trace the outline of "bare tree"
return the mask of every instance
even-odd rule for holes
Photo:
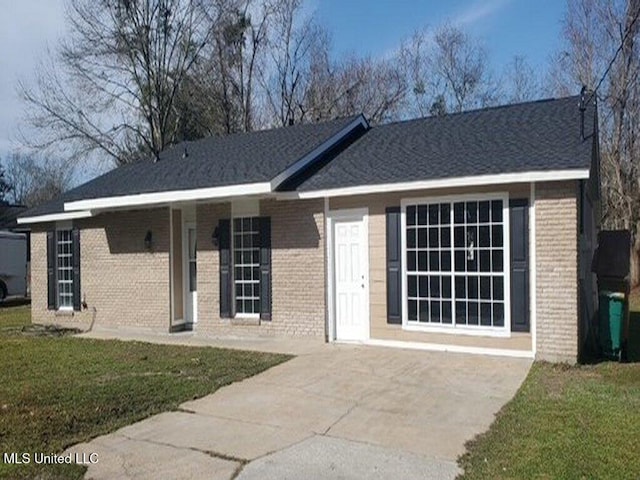
[[[35,155],[13,152],[7,161],[6,174],[7,181],[11,186],[11,196],[14,203],[32,207],[45,203],[57,197],[71,186],[75,170],[73,162],[65,159],[53,158],[42,159]]]
[[[425,29],[416,32],[407,40],[403,41],[399,53],[399,57],[406,76],[408,84],[406,112],[410,116],[416,116],[423,117],[432,114],[437,114],[438,110],[433,107],[438,103],[442,114],[446,112],[444,97],[440,96],[439,103],[430,90],[430,80],[432,65],[432,58],[430,46],[430,33]]]
[[[482,43],[457,27],[446,24],[432,33],[427,30],[419,31],[403,44],[400,54],[410,87],[408,111],[422,115],[455,112],[492,105],[500,99],[500,88],[488,68],[488,57]]]
[[[175,109],[180,119],[180,140],[195,140],[206,137],[228,133],[229,118],[225,110],[216,67],[207,61],[198,61],[189,74],[184,80],[176,98]]]
[[[274,10],[273,3],[269,0],[205,0],[207,16],[212,28],[213,36],[207,61],[211,64],[214,74],[210,78],[215,84],[221,104],[224,120],[225,132],[250,131],[256,127],[256,82],[264,62],[269,32],[269,22]]]
[[[14,189],[10,182],[5,175],[5,172],[0,161],[0,202],[5,201],[10,193]]]
[[[358,113],[363,112],[372,124],[379,124],[399,118],[403,101],[407,90],[406,79],[398,67],[396,58],[375,60],[370,57],[352,57],[342,62],[339,66],[338,82],[341,87],[336,102],[337,108],[341,115]]]
[[[29,146],[41,149],[61,144],[81,157],[98,151],[120,164],[130,161],[132,151],[144,151],[156,156],[179,137],[182,120],[175,110],[176,98],[184,80],[210,38],[211,30],[198,0],[69,0],[67,21],[71,34],[62,44],[49,63],[42,64],[34,87],[21,83],[20,90],[28,108],[27,120],[40,134],[37,140],[24,139]]]
[[[511,103],[523,102],[538,99],[542,96],[543,90],[540,76],[532,66],[527,61],[525,57],[516,55],[506,67],[504,76],[505,80],[505,93],[507,100]]]
[[[284,126],[302,121],[305,112],[304,99],[305,93],[309,86],[310,76],[310,67],[313,51],[322,48],[321,42],[328,37],[325,31],[315,23],[314,17],[303,18],[301,11],[303,4],[302,0],[279,0],[275,4],[269,51],[270,62],[262,73],[262,85],[265,95],[265,99],[269,113],[277,125]]]
[[[633,279],[636,284],[640,281],[640,144],[638,140],[640,133],[640,46],[638,42],[640,35],[640,0],[617,0],[605,3],[594,0],[569,0],[567,7],[564,30],[565,46],[556,57],[553,69],[552,87],[561,94],[577,90],[581,84],[596,90],[599,110],[601,151],[602,155],[601,176],[601,188],[603,195],[603,225],[607,228],[625,228],[631,230],[634,239]]]
[[[308,85],[303,103],[303,118],[307,121],[317,121],[363,113],[373,125],[396,119],[401,116],[407,87],[406,79],[397,58],[375,60],[370,57],[351,57],[338,62],[332,61],[329,56],[329,41],[323,41],[313,50],[310,67]]]
[[[498,87],[491,77],[487,67],[487,55],[485,49],[475,40],[458,28],[446,24],[436,32],[434,38],[435,47],[433,60],[434,90],[445,98],[447,109],[454,112],[460,112],[466,110],[495,104],[498,98]]]
[[[564,45],[552,61],[547,82],[551,91],[563,96],[572,95],[583,86],[594,89],[598,80],[597,75],[605,71],[607,59],[614,52],[613,38],[601,24],[601,11],[598,0],[568,0],[562,30]]]

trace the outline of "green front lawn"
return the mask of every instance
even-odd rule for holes
[[[30,327],[29,307],[0,308],[0,455],[5,452],[61,452],[69,446],[116,429],[159,412],[175,409],[183,402],[209,394],[223,386],[263,371],[290,358],[284,355],[270,354],[213,348],[158,345],[144,343],[79,339],[54,331]],[[26,466],[6,465],[0,457],[0,478],[81,478],[85,468],[73,465],[55,466]]]
[[[640,362],[640,302],[636,295],[631,307],[637,311],[631,313],[629,360],[633,363],[606,362],[594,365],[571,366],[555,365],[542,362],[534,364],[527,378],[513,400],[503,408],[489,430],[469,443],[467,452],[458,460],[465,472],[460,478],[465,480],[486,479],[537,479],[541,480],[564,479],[640,479]]]

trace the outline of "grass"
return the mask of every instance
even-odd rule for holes
[[[286,360],[290,356],[212,348],[157,345],[145,343],[81,339],[65,336],[67,332],[31,327],[28,307],[0,308],[0,454],[6,452],[61,452],[71,445],[106,433],[159,412],[176,409],[182,402],[204,396],[223,386],[256,374]],[[0,478],[82,478],[85,468],[74,465],[5,465],[0,458]]]
[[[30,308],[26,306],[20,307],[0,308],[0,336],[4,337],[8,334],[14,334],[23,328],[31,325],[31,321]]]
[[[632,363],[605,362],[592,365],[570,366],[538,362],[534,364],[527,378],[513,400],[502,409],[489,430],[467,444],[467,452],[458,460],[465,473],[460,478],[465,480],[488,479],[537,479],[542,480],[561,479],[640,479],[640,362],[640,313],[640,291],[636,290],[632,296],[629,357]]]
[[[459,460],[465,472],[461,478],[468,480],[475,479],[625,479],[640,478],[640,414],[640,366],[636,364],[622,364],[609,362],[596,365],[573,367],[543,363],[534,364],[525,382],[514,399],[502,409],[489,431],[470,442],[468,450]]]

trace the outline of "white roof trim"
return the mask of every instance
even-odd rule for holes
[[[484,175],[438,179],[408,182],[390,183],[374,185],[368,185],[302,192],[282,192],[281,199],[296,198],[305,199],[368,194],[377,193],[456,187],[493,185],[517,183],[589,179],[589,169],[572,169],[570,170],[562,170]]]
[[[272,185],[268,182],[244,184],[227,186],[185,190],[180,190],[98,198],[64,203],[65,211],[110,209],[115,208],[154,205],[173,202],[203,200],[239,196],[270,193]]]
[[[29,224],[46,222],[50,222],[70,220],[76,219],[87,218],[94,216],[91,211],[79,211],[75,212],[70,212],[47,214],[38,216],[17,218],[17,224]]]
[[[310,164],[321,154],[332,147],[358,126],[363,126],[366,130],[369,126],[364,116],[361,114],[355,119],[316,148],[286,169],[271,180],[271,184],[272,190],[275,190],[278,186]]]

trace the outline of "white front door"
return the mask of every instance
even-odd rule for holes
[[[361,341],[369,338],[368,267],[367,217],[365,212],[335,212],[332,217],[333,233],[333,261],[335,334],[337,340]]]
[[[197,323],[197,243],[196,228],[194,224],[185,224],[185,237],[183,242],[184,248],[184,255],[185,267],[184,269],[185,279],[184,283],[185,287],[186,309],[186,321],[192,323]]]

